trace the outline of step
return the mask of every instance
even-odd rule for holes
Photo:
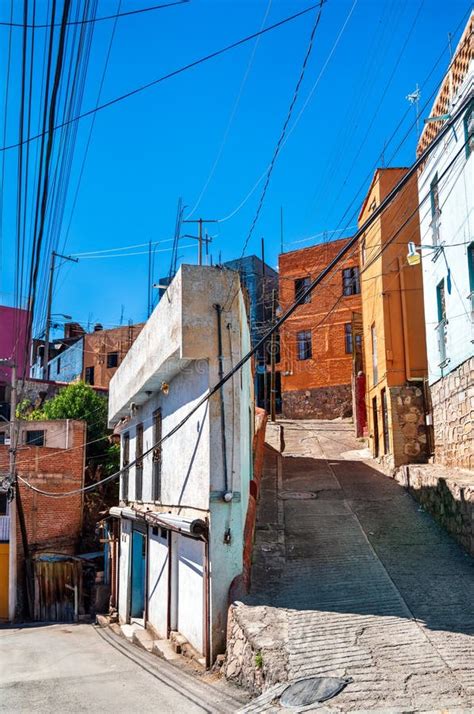
[[[138,629],[138,626],[134,624],[121,624],[120,627],[121,634],[129,641],[132,642],[135,631]]]
[[[180,659],[180,655],[175,651],[169,639],[162,639],[158,640],[154,640],[153,643],[152,653],[168,661],[171,661]]]
[[[154,640],[150,633],[146,630],[140,628],[135,630],[132,637],[132,642],[140,647],[145,650],[151,653],[153,650],[153,644]]]

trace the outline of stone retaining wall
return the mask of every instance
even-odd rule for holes
[[[259,694],[272,685],[287,681],[288,655],[287,649],[288,633],[287,611],[281,609],[263,606],[250,607],[238,602],[229,607],[227,633],[227,649],[221,672],[230,680],[247,689],[253,694]]]
[[[470,554],[474,556],[474,473],[452,469],[447,470],[442,467],[433,465],[412,465],[399,468],[394,475],[395,479],[408,490],[413,497],[434,517],[436,521],[458,541]]]
[[[290,419],[325,419],[346,418],[352,416],[352,388],[350,384],[339,385],[303,390],[287,390],[282,393],[282,417]]]
[[[430,387],[433,415],[435,459],[441,464],[462,468],[474,469],[474,357],[471,357],[445,377],[434,384]]]

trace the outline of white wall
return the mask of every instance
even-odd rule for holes
[[[178,558],[177,579],[177,629],[199,653],[204,653],[203,627],[204,619],[204,545],[202,541],[179,535],[176,540],[177,544],[177,553],[173,556]]]
[[[424,298],[429,375],[429,383],[433,383],[454,369],[473,354],[474,346],[472,341],[474,337],[469,296],[470,292],[467,245],[474,240],[474,221],[473,208],[474,186],[474,152],[467,158],[463,145],[465,141],[463,115],[454,128],[430,155],[418,179],[420,202],[427,197],[420,209],[421,245],[432,245],[430,185],[437,172],[440,178],[459,150],[460,154],[453,167],[439,182],[440,215],[440,243],[446,247],[436,256],[428,250],[422,250]],[[449,363],[441,369],[436,327],[438,323],[437,296],[436,287],[444,277],[446,287],[447,339],[446,353]],[[470,70],[452,107],[452,114],[474,86],[474,62],[471,61]],[[451,279],[451,293],[447,288],[449,266]]]
[[[182,429],[163,444],[161,471],[161,503],[165,505],[207,509],[209,502],[209,414],[206,404],[194,414]],[[197,364],[193,363],[171,381],[169,393],[155,392],[139,410],[123,433],[130,433],[130,462],[136,458],[136,425],[143,423],[143,452],[152,447],[154,442],[153,423],[153,414],[157,408],[162,408],[162,435],[168,433],[192,408],[208,390],[208,364],[203,361]],[[143,459],[143,502],[151,502],[153,462],[151,453]],[[132,466],[129,470],[129,501],[135,501],[135,475],[136,469]]]
[[[148,576],[149,580],[148,585],[149,591],[148,614],[148,622],[162,638],[167,638],[168,612],[168,590],[169,568],[169,557],[168,538],[170,535],[168,531],[163,532],[168,533],[168,537],[162,538],[163,529],[158,528],[158,534],[153,536],[153,529],[149,527]]]

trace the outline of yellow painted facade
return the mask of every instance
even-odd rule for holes
[[[9,543],[0,543],[0,620],[7,620],[8,616],[9,602],[8,603],[9,589]]]
[[[366,403],[370,446],[374,456],[387,457],[394,466],[424,459],[426,450],[426,433],[423,402],[423,380],[427,373],[427,369],[421,265],[409,266],[406,259],[409,241],[420,245],[417,180],[415,175],[361,238],[359,246],[360,253],[361,287],[366,377]],[[377,169],[359,217],[360,228],[397,183],[407,172],[407,168]]]

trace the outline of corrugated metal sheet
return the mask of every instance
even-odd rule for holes
[[[67,622],[74,621],[76,617],[74,588],[77,588],[77,597],[79,612],[81,611],[82,601],[82,563],[78,561],[60,561],[54,562],[36,561],[34,565],[35,596],[34,619],[38,621],[52,621]]]

